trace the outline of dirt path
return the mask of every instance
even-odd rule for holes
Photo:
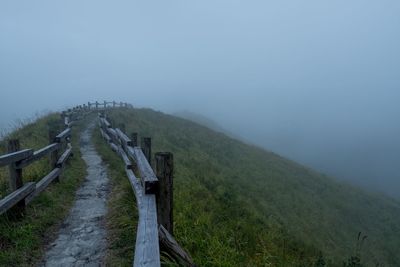
[[[101,266],[106,247],[106,232],[103,226],[103,220],[106,213],[106,205],[108,186],[108,179],[106,169],[91,140],[92,132],[96,123],[92,122],[82,134],[80,142],[82,157],[86,163],[88,174],[81,188],[77,191],[75,203],[63,225],[59,231],[57,239],[50,245],[41,266]]]

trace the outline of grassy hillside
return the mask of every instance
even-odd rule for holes
[[[253,146],[248,145],[189,121],[147,109],[111,111],[109,115],[116,124],[124,122],[128,132],[139,132],[140,136],[152,136],[153,151],[170,151],[174,153],[176,168],[174,195],[174,206],[175,234],[180,243],[189,250],[197,263],[201,266],[264,266],[270,264],[274,266],[312,266],[321,251],[326,262],[331,266],[340,265],[355,253],[358,232],[368,236],[361,248],[361,260],[368,266],[374,266],[378,263],[388,266],[397,266],[400,262],[400,206],[398,202],[382,196],[374,195],[340,183],[277,155]],[[125,194],[131,194],[129,186],[124,186]]]
[[[43,249],[47,242],[53,238],[53,234],[68,212],[73,202],[76,190],[85,176],[86,172],[85,164],[80,157],[79,144],[79,136],[82,124],[78,124],[72,131],[72,141],[74,157],[70,159],[68,165],[62,175],[59,183],[53,183],[44,191],[28,206],[24,217],[17,219],[9,218],[6,214],[0,215],[0,266],[32,266],[40,259],[44,252]],[[38,149],[48,144],[48,129],[49,125],[54,126],[58,125],[60,121],[60,114],[50,114],[32,123],[28,124],[13,132],[5,138],[20,138],[21,149],[28,148]],[[48,157],[46,157],[23,169],[23,174],[24,182],[33,181],[38,181],[50,171],[50,167]],[[9,193],[8,178],[8,169],[5,167],[0,168],[0,199]],[[0,154],[6,153],[6,140],[0,143]]]

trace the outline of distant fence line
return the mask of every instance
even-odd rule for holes
[[[93,111],[98,112],[98,122],[101,134],[110,146],[112,150],[118,154],[124,162],[126,174],[134,192],[139,213],[139,220],[137,230],[134,261],[132,266],[160,266],[160,249],[166,252],[182,266],[195,266],[191,257],[185,250],[181,248],[172,235],[173,231],[172,205],[173,201],[173,154],[168,152],[160,152],[155,154],[155,173],[151,166],[151,137],[142,137],[141,146],[138,146],[138,133],[131,133],[129,138],[124,132],[126,125],[122,124],[117,128],[113,128],[106,116],[105,111],[114,108],[134,108],[131,104],[120,102],[96,101],[74,107],[62,112],[61,115],[65,129],[54,135],[54,129],[49,129],[49,145],[38,150],[28,149],[21,150],[18,139],[8,140],[8,154],[0,156],[0,167],[9,166],[9,181],[12,192],[0,201],[0,215],[7,212],[13,215],[21,214],[32,200],[50,185],[52,181],[58,180],[68,159],[72,155],[71,136],[71,129],[75,121],[80,120]],[[38,182],[30,182],[23,184],[23,168],[49,154],[52,170]],[[139,173],[140,179],[137,178],[135,173]],[[64,152],[59,155],[60,150]]]

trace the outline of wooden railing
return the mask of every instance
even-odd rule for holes
[[[160,249],[166,252],[182,266],[196,266],[188,253],[183,249],[179,245],[172,235],[173,229],[172,206],[173,208],[173,157],[172,153],[166,152],[160,152],[155,154],[155,173],[151,166],[151,138],[147,137],[142,138],[141,147],[138,146],[138,133],[130,133],[132,139],[127,136],[121,128],[126,127],[120,124],[120,128],[113,128],[111,123],[107,119],[103,111],[99,116],[98,120],[101,134],[105,141],[110,145],[111,149],[120,156],[125,166],[125,172],[130,182],[135,195],[139,214],[139,220],[137,229],[134,261],[132,266],[160,266]],[[132,164],[132,159],[135,164]]]
[[[12,214],[17,215],[21,213],[29,203],[53,181],[58,179],[63,170],[64,165],[72,154],[72,147],[70,142],[71,134],[71,127],[73,123],[72,117],[78,118],[76,110],[62,113],[63,122],[65,129],[55,135],[53,129],[49,129],[49,138],[50,144],[42,148],[35,151],[32,149],[26,149],[20,150],[20,144],[19,139],[13,139],[8,141],[8,154],[0,156],[0,167],[9,166],[9,177],[10,187],[12,191],[9,195],[0,200],[0,215],[8,211]],[[41,159],[50,154],[50,162],[52,170],[37,183],[33,182],[23,183],[23,169],[33,163]],[[85,115],[81,111],[80,116]],[[63,151],[61,155],[58,154]]]

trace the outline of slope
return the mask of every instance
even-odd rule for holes
[[[274,266],[309,266],[317,260],[320,250],[326,261],[332,265],[341,265],[344,260],[355,253],[358,232],[367,236],[361,250],[361,259],[369,266],[378,263],[388,266],[396,266],[400,261],[398,250],[400,246],[400,204],[391,199],[365,192],[361,190],[338,182],[270,152],[243,143],[192,122],[148,109],[127,109],[109,112],[109,115],[114,124],[125,123],[127,132],[137,132],[142,136],[152,136],[153,151],[170,151],[174,153],[176,168],[174,195],[174,208],[175,234],[180,243],[191,252],[199,266],[248,266],[272,264]]]

